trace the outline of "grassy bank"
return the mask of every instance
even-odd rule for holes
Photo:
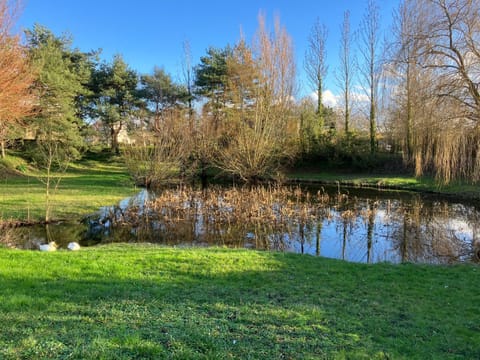
[[[116,203],[120,200],[136,192],[131,181],[122,164],[115,157],[107,159],[86,159],[80,162],[73,164],[65,174],[57,174],[62,177],[58,191],[52,199],[53,217],[58,219],[71,218],[77,219],[79,216],[96,211],[99,207]],[[39,179],[43,174],[33,169],[24,167],[24,173],[14,173],[10,171],[0,178],[0,219],[39,220],[45,215],[45,186]]]
[[[364,173],[354,173],[330,171],[300,170],[292,170],[287,175],[287,180],[325,184],[338,184],[346,186],[371,187],[426,192],[431,192],[468,199],[480,200],[480,186],[464,183],[455,182],[445,185],[440,184],[432,178],[428,177],[417,178],[407,175]]]
[[[354,264],[333,260],[290,254],[218,249],[176,249],[142,245],[118,245],[84,249],[76,253],[62,252],[51,253],[0,249],[0,321],[3,325],[0,334],[0,358],[5,359],[169,359],[314,359],[325,358],[394,359],[434,359],[480,358],[479,268],[470,264],[451,267],[377,264],[373,265]]]

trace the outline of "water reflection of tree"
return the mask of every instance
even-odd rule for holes
[[[466,238],[470,243],[469,247],[465,247],[466,242],[455,228],[453,219],[465,219],[466,227],[479,221],[479,213],[475,208],[438,201],[427,201],[419,196],[391,200],[380,195],[369,199],[339,193],[330,195],[322,191],[312,193],[296,188],[270,187],[228,189],[216,188],[203,191],[189,188],[182,188],[164,191],[152,199],[113,212],[107,222],[110,241],[146,241],[166,244],[223,245],[230,247],[251,247],[263,249],[286,250],[321,255],[322,231],[331,225],[336,229],[336,239],[341,244],[338,257],[360,261],[373,262],[381,259],[406,262],[447,262],[465,259],[466,254],[471,254],[475,235]],[[354,258],[361,253],[362,258]]]
[[[377,202],[369,202],[368,207],[368,217],[367,238],[367,263],[371,263],[372,257],[373,232],[374,232],[375,221]]]
[[[9,248],[14,248],[15,246],[15,242],[14,233],[13,229],[5,226],[6,227],[0,227],[0,248],[4,247]]]
[[[464,260],[466,254],[470,252],[464,238],[459,237],[455,229],[452,224],[453,219],[464,219],[467,207],[463,206],[453,206],[443,201],[434,201],[427,204],[418,196],[412,200],[407,202],[401,201],[395,211],[391,211],[389,222],[397,224],[392,237],[394,249],[398,250],[401,262],[444,262],[448,263],[461,260]],[[471,211],[478,213],[473,207]]]
[[[473,261],[480,262],[480,210],[472,206],[468,206],[470,207],[465,207],[464,211],[467,223],[472,230],[471,243],[471,251],[470,253]]]
[[[55,223],[53,224],[26,226],[15,228],[7,228],[2,230],[2,234],[0,234],[0,243],[4,242],[6,246],[34,250],[38,249],[39,245],[53,241],[55,241],[61,248],[65,248],[70,241],[75,241],[80,242],[86,229],[82,224],[74,223]]]

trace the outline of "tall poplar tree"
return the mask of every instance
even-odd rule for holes
[[[369,106],[368,112],[369,116],[370,151],[373,155],[377,150],[377,122],[378,88],[380,77],[380,59],[379,52],[380,30],[380,18],[378,5],[375,0],[367,0],[367,7],[362,20],[360,31],[360,52],[363,61],[360,70],[363,80],[363,87],[368,98]]]
[[[309,81],[316,92],[317,96],[317,115],[320,129],[322,132],[325,124],[325,114],[323,102],[323,96],[325,80],[327,75],[328,67],[326,60],[326,44],[328,33],[326,26],[320,23],[318,17],[312,28],[308,40],[308,47],[305,54],[304,67]]]
[[[351,130],[350,121],[351,116],[352,88],[353,79],[355,74],[354,73],[355,66],[354,57],[352,53],[352,36],[350,28],[350,11],[344,11],[344,19],[341,28],[341,35],[339,57],[339,67],[336,76],[337,82],[341,91],[343,103],[344,130],[346,135],[348,136]]]

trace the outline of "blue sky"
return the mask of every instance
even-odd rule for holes
[[[45,26],[56,34],[69,33],[74,39],[73,45],[83,51],[102,48],[102,59],[110,60],[114,54],[120,53],[131,67],[141,73],[150,73],[155,65],[163,67],[175,78],[181,73],[182,43],[187,40],[191,45],[192,63],[197,64],[209,46],[221,47],[237,42],[241,29],[247,40],[251,39],[257,27],[257,16],[260,10],[266,14],[269,24],[273,24],[273,16],[277,14],[293,39],[295,48],[301,95],[307,94],[309,90],[303,80],[303,60],[308,34],[317,17],[328,27],[327,60],[330,65],[329,74],[327,78],[327,88],[335,92],[333,72],[337,62],[340,27],[343,20],[343,12],[348,9],[351,13],[352,30],[357,28],[365,8],[366,0],[303,0],[259,1],[247,0],[241,1],[217,0],[192,1],[182,0],[173,1],[155,0],[23,0],[23,10],[18,23],[20,28],[31,28],[35,22]],[[399,0],[378,0],[384,27],[388,28],[393,10],[398,4]]]

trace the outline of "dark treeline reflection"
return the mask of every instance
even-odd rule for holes
[[[75,239],[85,246],[111,242],[148,242],[178,246],[221,246],[295,252],[368,263],[386,261],[392,262],[451,263],[466,261],[478,261],[480,212],[477,207],[410,193],[376,191],[361,189],[339,189],[266,186],[253,188],[213,188],[202,190],[188,188],[166,189],[156,194],[145,190],[115,207],[107,208],[87,218],[79,225],[66,224],[47,227],[11,229],[2,242],[25,248],[35,248],[39,242],[55,240],[62,245]]]

